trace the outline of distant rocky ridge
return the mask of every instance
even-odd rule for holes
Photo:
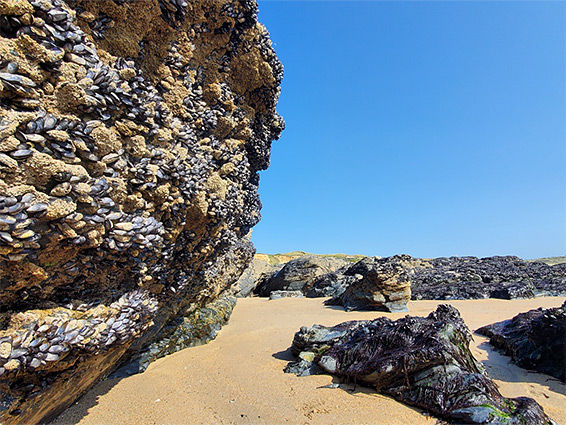
[[[189,334],[200,340],[199,325],[214,332],[214,327],[193,318],[202,307],[219,311],[209,316],[221,319],[230,306],[214,304],[221,294],[230,297],[230,288],[251,260],[255,250],[249,239],[250,228],[260,220],[259,171],[268,168],[271,141],[278,138],[285,124],[275,110],[283,69],[273,50],[267,30],[257,22],[257,3],[253,0],[186,1],[182,0],[0,0],[0,423],[36,423],[51,418],[126,358],[144,353],[140,362],[190,344]]]
[[[267,297],[272,290],[300,290],[308,297],[332,297],[328,304],[341,305],[348,309],[385,309],[391,311],[404,310],[409,299],[435,299],[439,300],[497,298],[506,299],[529,298],[546,295],[555,296],[566,295],[566,263],[551,265],[538,261],[525,261],[513,256],[480,258],[472,257],[458,257],[427,259],[414,258],[407,255],[398,255],[390,257],[365,257],[353,263],[339,258],[309,254],[291,260],[270,270],[271,276],[266,276],[265,270],[260,279],[255,281],[255,294]],[[332,258],[332,268],[328,267]]]

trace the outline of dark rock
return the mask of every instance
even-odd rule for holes
[[[542,372],[557,378],[564,382],[566,381],[566,301],[560,308],[545,309],[541,308],[522,313],[509,320],[503,321],[480,328],[476,332],[489,338],[492,345],[503,350],[505,354],[511,356],[516,364],[524,368]]]
[[[342,305],[347,310],[384,310],[392,312],[408,311],[407,304],[411,296],[411,277],[413,269],[421,262],[406,255],[398,255],[390,258],[368,257],[363,259],[351,266],[344,272],[344,276],[361,276],[361,279],[352,280],[346,289],[339,295],[327,301],[327,305]]]
[[[350,305],[358,305],[362,308],[371,308],[373,291],[379,291],[380,280],[390,279],[391,273],[397,274],[397,279],[410,281],[411,291],[411,299],[436,299],[440,300],[459,299],[478,299],[489,298],[512,299],[531,298],[537,296],[566,296],[566,264],[548,265],[542,262],[521,260],[517,257],[490,257],[481,259],[474,257],[458,257],[427,259],[419,259],[404,255],[385,258],[368,257],[349,267],[321,276],[307,293],[308,297],[327,296],[335,297],[330,303],[341,305],[348,296]],[[368,280],[364,274],[371,271],[374,277]],[[380,278],[379,268],[386,270]],[[364,279],[352,279],[358,274]]]
[[[292,352],[299,355],[300,360],[288,366],[287,371],[293,371],[305,375],[316,370],[315,365],[326,372],[354,382],[375,388],[378,392],[390,395],[402,402],[422,408],[452,423],[545,424],[552,423],[541,407],[534,400],[522,397],[513,399],[503,397],[481,364],[475,360],[469,349],[471,334],[456,309],[448,305],[441,305],[426,318],[409,316],[395,321],[385,318],[380,318],[370,321],[358,321],[346,322],[333,327],[316,325],[310,328],[303,327],[294,337]]]
[[[346,289],[353,283],[363,278],[362,275],[347,276],[338,272],[331,272],[319,278],[312,287],[305,295],[310,298],[323,297],[338,297],[343,294]]]
[[[275,291],[272,291],[270,294],[269,299],[272,300],[283,298],[304,298],[304,294],[300,291],[294,291],[279,290]]]
[[[254,258],[235,284],[233,288],[236,297],[243,298],[250,296],[257,286],[262,286],[275,274],[280,271],[284,264],[273,265],[261,259]]]
[[[308,292],[319,278],[327,273],[336,271],[348,264],[345,260],[337,258],[312,255],[308,254],[292,260],[286,263],[283,268],[263,284],[259,285],[255,291],[258,295],[267,297],[273,291],[279,290],[294,291],[300,290],[304,293]]]
[[[559,264],[551,266],[541,262],[528,262],[512,256],[502,257],[495,257],[479,258],[473,257],[461,257],[439,258],[428,261],[431,267],[416,270],[412,284],[412,299],[466,299],[499,298],[506,299],[529,298],[536,296],[555,296],[566,295],[566,264]]]

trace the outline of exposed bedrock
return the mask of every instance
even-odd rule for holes
[[[522,397],[511,399],[502,396],[482,365],[475,360],[469,349],[471,334],[456,309],[448,305],[441,305],[426,318],[409,316],[395,321],[382,317],[371,321],[357,321],[345,322],[333,327],[315,325],[309,328],[305,327],[295,334],[291,351],[300,359],[289,365],[286,371],[305,375],[316,373],[329,373],[345,379],[375,388],[378,392],[390,395],[398,400],[424,409],[452,423],[481,424],[489,423],[506,424],[552,424],[540,405],[530,398]]]
[[[280,272],[273,272],[272,278],[266,278],[265,273],[255,280],[256,292],[267,297],[272,290],[300,290],[308,297],[334,297],[330,304],[344,305],[348,309],[389,309],[389,305],[396,309],[403,309],[408,299],[467,299],[497,298],[506,299],[531,298],[537,296],[566,296],[566,264],[549,265],[535,261],[525,261],[513,256],[480,258],[472,257],[458,257],[427,259],[414,258],[407,255],[396,255],[391,257],[367,257],[353,264],[346,262],[327,272],[323,272],[324,268],[296,266],[301,259],[289,261]],[[310,255],[310,263],[326,260],[326,257]]]
[[[275,110],[283,69],[273,50],[266,29],[257,22],[257,6],[254,0],[185,1],[181,0],[0,0],[0,423],[36,423],[53,417],[97,380],[133,354],[153,347],[157,355],[184,345],[190,314],[213,302],[233,284],[252,259],[254,249],[247,236],[259,219],[258,171],[268,168],[271,141],[278,138],[285,124]],[[179,338],[165,348],[158,341],[174,334]],[[177,334],[176,324],[186,330]]]
[[[328,273],[333,272],[343,267],[348,264],[345,260],[337,258],[319,256],[315,255],[305,255],[289,261],[279,270],[272,274],[271,278],[262,281],[256,288],[254,292],[261,296],[269,296],[272,291],[301,291],[305,293],[309,291],[317,280],[322,276]]]
[[[503,321],[480,328],[476,332],[490,338],[490,343],[494,346],[501,349],[515,361],[517,365],[527,369],[536,370],[554,376],[562,381],[566,381],[566,301],[561,307],[548,309],[541,308],[522,313],[509,320]]]
[[[266,261],[258,258],[254,258],[233,287],[236,297],[242,298],[250,296],[256,287],[263,287],[269,279],[277,273],[285,264],[270,264]]]
[[[407,304],[411,297],[411,276],[413,269],[423,262],[406,255],[399,255],[390,258],[368,257],[361,260],[348,268],[343,274],[354,278],[349,281],[347,287],[342,293],[327,301],[328,305],[341,305],[346,310],[386,310],[392,312],[408,311]]]

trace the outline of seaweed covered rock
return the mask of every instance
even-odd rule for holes
[[[387,258],[371,257],[364,258],[350,267],[344,272],[344,276],[362,276],[352,281],[342,293],[327,301],[328,305],[341,305],[347,310],[385,310],[393,312],[407,311],[407,304],[411,296],[411,275],[414,268],[420,266],[422,262],[407,255],[399,255]]]
[[[501,349],[515,361],[521,367],[542,372],[555,377],[564,382],[566,381],[566,301],[561,307],[548,309],[541,308],[522,313],[509,320],[503,321],[480,328],[476,332],[490,338],[490,344]]]
[[[441,305],[426,318],[409,316],[395,321],[382,317],[371,321],[350,321],[331,327],[316,325],[310,328],[304,327],[295,334],[291,351],[300,357],[298,361],[289,365],[286,371],[305,375],[321,371],[372,387],[405,403],[422,408],[452,423],[483,424],[487,423],[508,424],[548,424],[552,423],[543,410],[534,400],[524,397],[511,399],[503,397],[481,364],[475,360],[469,349],[471,334],[456,309],[448,305]]]
[[[525,261],[513,256],[480,258],[472,257],[458,257],[427,259],[413,258],[407,255],[398,255],[386,258],[368,257],[349,267],[321,276],[313,285],[307,296],[333,296],[332,304],[348,304],[354,308],[372,308],[374,294],[381,293],[380,285],[386,280],[409,281],[411,289],[411,299],[434,299],[438,300],[459,299],[479,299],[488,298],[511,299],[531,298],[537,296],[566,296],[566,264],[549,265],[536,261]],[[366,279],[366,273],[372,274],[373,278]],[[375,295],[380,301],[383,296]]]
[[[304,293],[308,292],[319,278],[327,273],[335,271],[348,264],[345,260],[337,258],[314,255],[309,254],[289,261],[276,273],[269,279],[257,287],[255,291],[259,296],[269,296],[272,291],[301,291]]]
[[[185,1],[171,0],[2,0],[0,8],[0,423],[35,423],[54,416],[123,359],[172,333],[179,317],[203,307],[231,287],[251,260],[255,249],[247,236],[260,217],[259,171],[268,168],[271,141],[278,138],[285,124],[275,110],[283,68],[275,55],[266,29],[257,22],[257,3],[252,0]]]

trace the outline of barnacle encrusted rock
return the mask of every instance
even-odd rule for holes
[[[253,256],[254,249],[247,235],[259,219],[258,171],[268,167],[271,141],[278,138],[285,124],[275,110],[283,69],[273,50],[266,29],[257,22],[256,0],[67,0],[1,0],[0,11],[0,423],[33,423],[51,418],[124,358],[159,339],[162,328],[172,335],[175,318],[211,302],[234,283]]]

